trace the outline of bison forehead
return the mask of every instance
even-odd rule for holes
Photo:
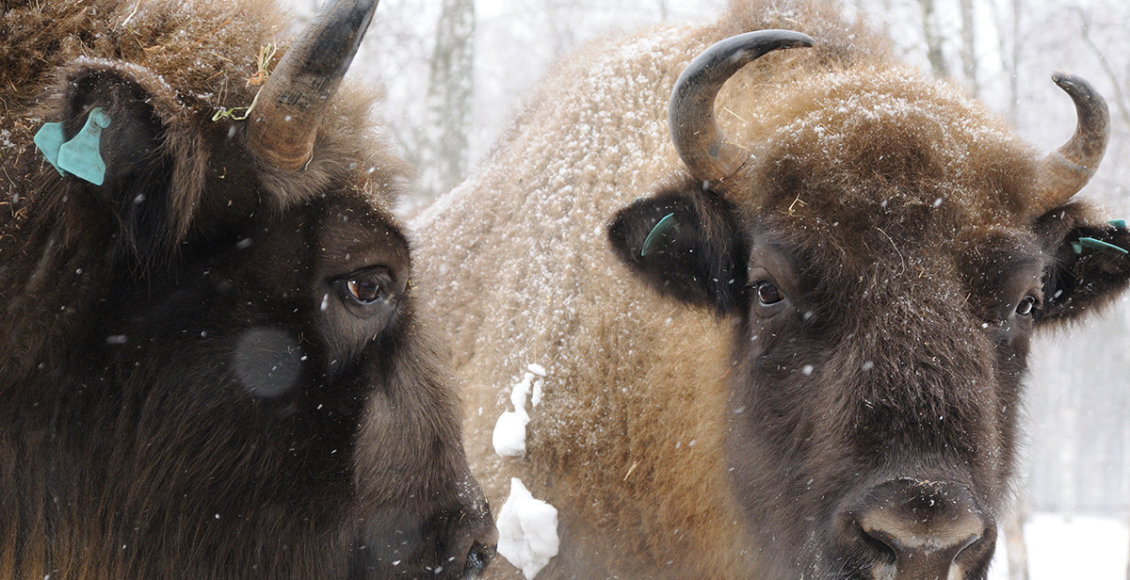
[[[754,114],[735,140],[747,142],[751,157],[742,183],[758,184],[731,197],[746,210],[773,211],[805,209],[812,215],[849,219],[849,215],[871,216],[889,214],[893,205],[908,208],[949,208],[947,212],[917,212],[930,221],[943,219],[971,224],[1009,223],[1025,204],[1024,196],[1032,187],[1036,152],[1013,136],[1000,120],[950,84],[928,81],[905,69],[836,71],[794,80],[777,89],[783,94]]]

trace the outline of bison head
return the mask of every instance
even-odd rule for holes
[[[677,82],[669,114],[674,143],[689,175],[675,175],[663,190],[620,211],[610,226],[610,239],[619,257],[662,293],[736,317],[727,459],[737,500],[744,507],[753,550],[768,577],[984,578],[1013,469],[1022,378],[1033,333],[1094,309],[1125,287],[1130,274],[1130,236],[1124,226],[1095,221],[1072,196],[1084,185],[1102,156],[1108,132],[1105,103],[1082,79],[1060,75],[1055,80],[1074,100],[1079,116],[1078,132],[1059,151],[1041,159],[960,92],[888,63],[831,63],[806,60],[806,50],[777,54],[734,76],[745,64],[775,49],[812,45],[808,36],[784,31],[761,31],[724,40],[693,61]],[[716,97],[744,123],[727,134],[712,115]],[[732,90],[719,97],[722,85],[733,76]]]
[[[480,572],[493,549],[495,531],[484,499],[465,462],[454,388],[414,316],[409,245],[389,207],[405,181],[405,168],[370,131],[369,100],[338,89],[376,6],[375,0],[332,2],[289,50],[259,92],[247,122],[212,117],[194,86],[170,86],[160,71],[103,55],[67,64],[47,112],[61,143],[94,143],[77,161],[59,162],[50,146],[43,147],[52,165],[36,160],[36,190],[23,192],[28,217],[4,231],[1,294],[6,329],[0,336],[0,410],[5,425],[0,449],[8,468],[0,476],[4,545],[19,548],[0,557],[5,577],[44,572],[136,577],[382,577],[425,574],[453,577]],[[100,174],[81,169],[82,160],[105,164]]]

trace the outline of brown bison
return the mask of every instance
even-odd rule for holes
[[[493,550],[495,532],[484,497],[468,469],[461,441],[457,399],[434,348],[416,319],[409,246],[389,207],[405,185],[406,168],[372,126],[371,99],[357,90],[337,90],[376,7],[376,0],[333,2],[277,62],[267,43],[280,28],[276,5],[258,1],[3,2],[0,14],[0,188],[4,193],[0,241],[0,578],[273,578],[460,577],[480,572]]]
[[[1100,161],[1108,133],[1106,106],[1084,80],[1056,76],[1078,110],[1077,132],[1060,150],[1045,157],[1019,141],[1004,124],[957,88],[896,62],[883,41],[817,4],[739,1],[712,27],[659,29],[591,49],[562,64],[535,93],[478,172],[415,220],[422,292],[454,341],[456,370],[469,390],[465,432],[473,470],[497,507],[506,497],[512,476],[558,509],[560,550],[545,570],[555,577],[784,578],[984,578],[994,550],[997,523],[1007,506],[1015,455],[1022,380],[1031,334],[1095,310],[1127,286],[1130,238],[1125,227],[1095,219],[1085,204],[1071,201]],[[510,389],[531,362],[546,368],[538,405],[530,405],[524,457],[502,459],[492,448],[492,425],[511,406]]]

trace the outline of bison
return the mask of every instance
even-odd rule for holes
[[[1014,472],[1022,381],[1032,335],[1096,311],[1124,289],[1130,276],[1130,232],[1096,217],[1086,203],[1072,200],[1100,162],[1109,132],[1106,105],[1085,81],[1066,74],[1054,78],[1078,108],[1078,128],[1059,150],[1044,156],[1019,140],[1004,123],[952,83],[931,79],[895,59],[885,40],[818,3],[740,0],[713,26],[661,28],[591,47],[559,65],[530,97],[493,152],[469,178],[414,220],[422,294],[452,340],[455,369],[467,388],[466,443],[473,471],[496,506],[505,499],[512,476],[558,509],[559,553],[545,570],[552,577],[731,578],[985,578]],[[492,426],[515,403],[529,415],[524,457],[501,458],[492,447]],[[544,366],[539,403],[509,396],[529,363]]]
[[[389,207],[407,185],[407,168],[374,124],[369,90],[340,85],[377,5],[375,0],[332,1],[278,60],[269,42],[281,28],[280,9],[268,1],[18,2],[0,4],[0,187],[4,192],[0,239],[0,576],[6,578],[276,578],[461,577],[479,573],[493,552],[495,532],[482,492],[470,474],[462,445],[457,394],[436,347],[418,320],[409,244]]]

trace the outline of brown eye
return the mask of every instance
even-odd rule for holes
[[[357,305],[367,307],[384,303],[393,298],[396,292],[394,288],[394,282],[390,272],[385,267],[371,267],[345,275],[332,282],[342,300]]]
[[[352,279],[347,281],[346,285],[349,292],[356,300],[362,303],[370,303],[378,299],[381,294],[381,285],[374,280],[368,279]]]
[[[756,294],[761,305],[771,305],[781,301],[782,297],[776,286],[768,282],[760,282],[755,288]]]
[[[1027,296],[1019,303],[1015,311],[1018,316],[1030,316],[1038,305],[1038,299],[1033,296]]]

